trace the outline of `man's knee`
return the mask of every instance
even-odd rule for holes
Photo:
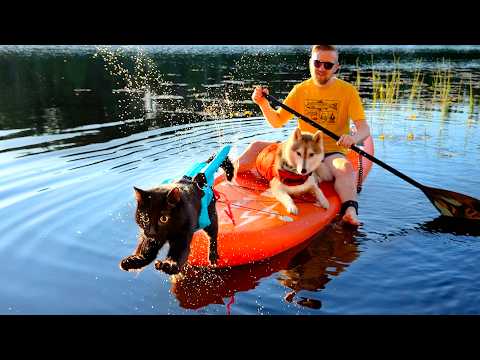
[[[342,157],[343,158],[337,158],[332,161],[334,175],[337,177],[350,176],[354,173],[354,169],[350,161]]]

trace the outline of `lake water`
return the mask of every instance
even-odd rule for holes
[[[362,226],[352,231],[335,222],[297,248],[262,263],[221,270],[190,269],[177,281],[149,266],[137,274],[120,271],[117,263],[135,248],[138,229],[134,220],[135,202],[132,187],[149,188],[165,179],[180,176],[192,163],[203,160],[225,143],[233,143],[231,157],[236,158],[252,140],[283,140],[296,125],[292,120],[282,129],[271,129],[249,97],[255,84],[269,85],[271,95],[283,99],[294,84],[308,78],[308,46],[154,46],[108,47],[86,46],[1,46],[0,55],[0,262],[4,265],[0,276],[0,314],[471,314],[480,313],[480,225],[442,219],[426,197],[417,189],[374,164],[359,198]],[[480,47],[400,46],[342,46],[340,78],[358,85],[375,142],[375,156],[425,185],[452,190],[479,198],[480,129],[479,125],[480,85]]]

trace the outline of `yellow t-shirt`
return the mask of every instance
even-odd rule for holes
[[[358,121],[365,120],[364,110],[358,92],[354,86],[345,81],[338,79],[326,87],[318,87],[311,78],[294,86],[283,103],[333,132],[339,136],[350,133],[350,120]],[[324,147],[326,153],[338,151],[346,154],[347,149],[336,145],[336,141],[324,134]],[[294,116],[282,108],[277,110],[280,117],[280,125],[283,125]],[[314,133],[319,130],[300,119],[298,125],[302,131]]]

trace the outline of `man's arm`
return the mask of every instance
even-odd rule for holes
[[[252,95],[252,99],[260,108],[264,116],[273,128],[277,128],[283,126],[288,120],[281,119],[279,113],[274,109],[273,109],[268,101],[263,95],[263,93],[268,94],[268,89],[259,86],[255,88],[255,89]]]
[[[356,131],[355,135],[343,134],[337,142],[337,145],[349,148],[353,145],[355,145],[360,142],[367,138],[370,134],[370,129],[368,124],[366,120],[354,120]]]
[[[358,121],[353,121],[355,125],[356,130],[357,130],[353,137],[354,137],[355,144],[359,143],[364,140],[369,136],[370,136],[370,129],[368,124],[366,120],[360,120]]]

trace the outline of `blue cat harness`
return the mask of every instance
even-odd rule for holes
[[[198,228],[195,230],[203,229],[211,224],[211,222],[208,213],[208,207],[213,198],[213,191],[214,175],[220,166],[227,157],[232,145],[225,145],[218,153],[212,161],[196,163],[184,174],[183,178],[187,178],[192,179],[200,173],[204,174],[207,182],[201,190],[203,191],[203,195],[201,199],[201,205],[198,223]],[[171,182],[171,179],[167,179],[162,182],[162,184]]]

